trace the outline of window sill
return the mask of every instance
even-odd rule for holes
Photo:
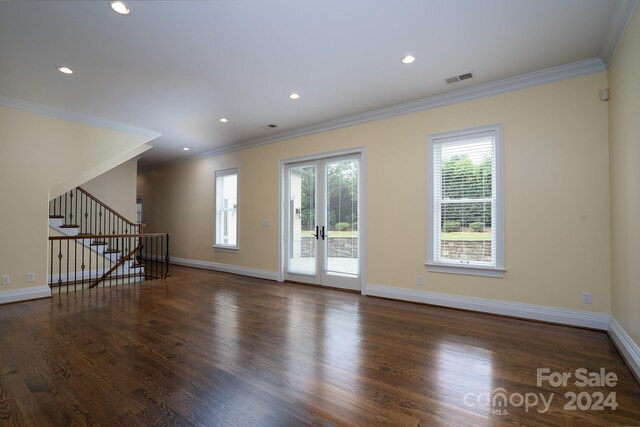
[[[216,252],[223,252],[232,253],[236,253],[239,251],[239,247],[235,246],[235,247],[230,246],[226,246],[214,245],[213,247]]]
[[[501,268],[474,266],[465,266],[440,263],[425,263],[428,271],[433,272],[467,275],[502,278],[507,269]]]

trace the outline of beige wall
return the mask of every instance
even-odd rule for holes
[[[132,153],[143,151],[144,144],[149,138],[63,120],[56,119],[29,112],[0,107],[0,201],[0,235],[2,242],[0,246],[0,275],[11,275],[11,285],[0,286],[0,291],[45,285],[47,272],[48,228],[48,203],[50,194],[70,188],[81,178],[91,179],[118,164],[131,158]],[[26,273],[35,273],[36,281],[31,283],[26,282]]]
[[[137,171],[137,160],[135,159],[124,163],[95,178],[92,180],[81,185],[81,187],[104,203],[129,220],[135,223],[136,217],[136,193]]]
[[[608,128],[608,106],[597,95],[607,84],[605,72],[581,77],[378,121],[207,158],[200,158],[144,173],[139,178],[139,194],[144,195],[150,230],[171,232],[171,256],[278,271],[278,166],[280,160],[353,147],[366,146],[367,227],[367,283],[416,289],[416,275],[425,276],[424,290],[607,313],[611,311]],[[505,261],[507,272],[503,279],[426,272],[426,137],[432,133],[449,131],[502,122],[504,127]],[[214,219],[214,171],[239,166],[240,251],[236,254],[217,252],[212,248]],[[581,291],[592,292],[592,305],[585,305],[580,302]],[[261,226],[264,219],[270,220],[271,227]]]
[[[610,95],[609,108],[609,122],[611,184],[612,276],[612,314],[634,340],[640,346],[640,168],[639,164],[640,156],[640,7],[635,12],[613,57],[608,74]]]

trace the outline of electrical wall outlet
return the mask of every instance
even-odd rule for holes
[[[417,276],[416,281],[416,285],[421,286],[425,285],[424,284],[424,277],[422,276]]]
[[[1,284],[4,285],[9,285],[10,283],[10,276],[6,275],[5,275],[1,277]]]
[[[589,292],[583,292],[582,295],[582,303],[585,304],[590,304],[591,302],[591,293]]]
[[[257,264],[258,266],[262,266],[262,259],[260,258],[257,259]]]
[[[33,273],[27,273],[26,276],[26,281],[29,282],[35,282],[35,274]]]

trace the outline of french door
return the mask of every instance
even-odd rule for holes
[[[360,154],[354,154],[288,164],[284,167],[284,204],[283,208],[284,228],[284,279],[308,283],[355,290],[361,290],[361,271],[359,227],[361,177],[360,170]]]

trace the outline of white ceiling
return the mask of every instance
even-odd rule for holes
[[[326,121],[594,57],[607,61],[633,0],[224,0],[216,1],[128,1],[132,14],[123,17],[112,12],[107,1],[0,1],[0,95],[38,103],[87,116],[124,123],[162,133],[152,144],[156,147],[145,154],[141,163],[146,167],[316,124]],[[472,71],[474,79],[446,86],[443,79]],[[55,68],[65,64],[76,71],[72,76],[61,75]],[[418,59],[411,65],[401,64],[400,58],[409,52]],[[287,97],[294,90],[302,95],[297,102]],[[271,123],[279,125],[275,130],[265,127]],[[229,123],[219,123],[221,117],[229,118]],[[192,148],[188,153],[181,150],[184,145]]]

